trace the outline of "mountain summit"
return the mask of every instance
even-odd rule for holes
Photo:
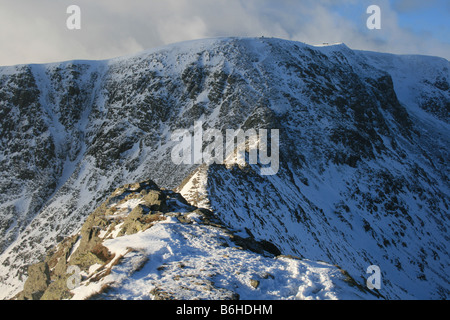
[[[59,242],[79,235],[88,218],[119,186],[151,179],[163,190],[172,190],[198,209],[210,212],[224,228],[244,239],[273,244],[281,255],[298,257],[304,261],[324,261],[331,275],[336,264],[361,288],[365,287],[368,267],[374,264],[380,268],[382,284],[376,295],[387,299],[444,299],[450,296],[450,285],[447,275],[449,263],[449,113],[450,107],[449,62],[443,58],[412,55],[398,55],[352,50],[343,44],[317,47],[297,42],[267,38],[221,38],[179,43],[125,57],[102,61],[73,61],[40,65],[22,65],[0,68],[0,296],[9,299],[21,291],[29,274],[28,266],[43,260]],[[228,130],[279,130],[279,168],[275,175],[260,175],[261,163],[235,163],[228,158],[222,163],[175,164],[170,157],[176,142],[170,138],[176,130],[192,130],[196,122],[224,133]],[[168,220],[138,234],[137,238],[158,230],[170,233],[175,217],[169,216]],[[151,252],[140,247],[146,254],[130,251],[125,259],[145,259]],[[225,286],[216,286],[210,298],[231,294]],[[302,261],[290,265],[307,274],[309,269]],[[295,294],[271,297],[302,297],[297,282]],[[205,237],[225,237],[215,229]],[[271,263],[265,260],[259,265],[267,271]],[[273,268],[282,268],[286,261],[278,260]],[[320,298],[341,296],[315,294]],[[318,291],[332,287],[317,285]],[[56,270],[48,269],[49,278]],[[241,287],[243,297],[249,293]]]

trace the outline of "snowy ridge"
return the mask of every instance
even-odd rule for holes
[[[99,292],[104,285],[109,285],[109,291],[94,298],[99,299],[178,299],[186,300],[209,299],[217,300],[226,299],[259,299],[263,300],[274,299],[371,299],[376,298],[367,293],[351,288],[340,270],[328,264],[282,257],[277,259],[269,258],[229,246],[228,242],[223,242],[227,235],[217,230],[194,223],[193,225],[182,225],[175,219],[168,219],[147,231],[133,235],[106,241],[104,245],[113,253],[122,257],[122,262],[114,267],[109,275],[95,283],[82,282],[80,287],[72,291],[74,295],[72,299],[86,299]],[[253,281],[259,281],[257,289],[252,286]]]
[[[62,242],[44,262],[50,278],[41,290],[37,291],[37,279],[46,278],[43,274],[33,273],[25,284],[25,290],[16,297],[23,299],[35,298],[84,300],[89,299],[146,299],[175,299],[179,300],[210,299],[218,300],[227,299],[259,299],[263,300],[278,299],[304,299],[308,300],[325,299],[374,299],[378,297],[364,288],[358,287],[348,274],[340,268],[321,262],[315,262],[287,256],[276,256],[260,248],[254,240],[240,238],[222,226],[219,221],[206,210],[200,210],[185,204],[183,199],[171,192],[162,191],[150,182],[144,182],[125,186],[119,189],[99,208],[90,216],[79,234]],[[157,216],[142,230],[122,233],[129,226],[131,215],[136,216],[136,209],[161,209],[164,213],[151,210],[142,217]],[[64,272],[61,266],[80,266],[79,281],[72,289],[64,285],[72,280]],[[155,194],[166,195],[161,198],[167,200],[155,207]],[[93,245],[86,247],[88,234]]]

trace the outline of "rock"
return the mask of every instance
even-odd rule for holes
[[[269,279],[269,278],[273,279],[275,278],[273,274],[272,276],[272,274],[268,272],[264,272],[261,276],[262,279]]]
[[[143,197],[144,203],[144,205],[151,209],[149,210],[156,211],[165,211],[166,209],[166,196],[161,191],[151,190]]]
[[[244,238],[237,235],[231,235],[231,239],[238,247],[242,247],[243,249],[252,251],[259,254],[277,256],[281,254],[281,251],[273,244],[266,240],[258,241],[251,237]]]
[[[44,293],[41,298],[41,300],[57,300],[70,299],[72,296],[67,286],[67,280],[70,275],[66,275],[66,276],[59,278],[51,283],[48,287],[46,291]]]
[[[154,288],[149,292],[150,294],[153,298],[153,300],[174,300],[174,299],[173,295],[167,292],[166,292],[160,288]]]
[[[251,279],[250,281],[250,285],[255,289],[257,289],[259,287],[260,283],[260,281],[259,280]]]
[[[50,282],[50,274],[48,264],[44,262],[30,266],[28,269],[28,278],[24,285],[23,296],[23,300],[39,300],[42,296],[47,288]]]
[[[264,240],[263,240],[259,242],[259,243],[264,251],[266,251],[276,256],[281,254],[281,251],[272,243],[268,241]]]
[[[125,219],[124,223],[120,232],[118,236],[129,235],[134,234],[141,231],[144,231],[152,226],[152,222],[157,221],[164,219],[163,215],[159,212],[152,213],[149,208],[143,205],[138,205],[133,209]]]

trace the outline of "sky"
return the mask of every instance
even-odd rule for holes
[[[450,0],[231,0],[0,0],[0,66],[30,63],[43,63],[83,59],[98,60],[133,54],[148,49],[176,42],[203,38],[237,36],[246,37],[273,37],[304,42],[312,45],[326,43],[344,43],[352,49],[356,49],[403,54],[421,54],[438,56],[450,59]],[[380,9],[380,29],[368,29],[366,22],[372,16],[366,12],[369,5],[377,5]],[[71,4],[80,7],[80,29],[69,30],[66,22],[73,16],[66,10]]]

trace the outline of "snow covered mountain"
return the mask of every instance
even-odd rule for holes
[[[246,237],[275,244],[283,255],[293,255],[312,262],[296,262],[296,268],[309,271],[317,261],[325,261],[331,275],[333,265],[339,265],[360,286],[365,287],[367,266],[378,265],[382,272],[381,296],[390,299],[425,298],[449,298],[449,194],[448,167],[450,93],[448,61],[438,57],[397,55],[351,50],[343,44],[317,47],[278,39],[221,38],[180,43],[126,57],[103,61],[75,61],[42,65],[25,65],[0,68],[0,279],[0,298],[9,298],[21,291],[27,276],[27,265],[42,261],[51,248],[65,238],[78,234],[86,218],[118,187],[130,183],[152,179],[161,187],[179,192],[194,206],[211,210],[228,230]],[[197,120],[206,127],[218,129],[280,129],[280,169],[276,176],[260,176],[257,165],[175,165],[171,160],[171,133],[178,129],[191,129]],[[169,218],[156,226],[136,235],[138,244],[147,236],[155,240],[164,233],[174,234],[174,241],[187,232],[207,234],[202,240],[225,236],[200,225],[181,225]],[[200,256],[217,257],[217,245],[211,244],[214,249]],[[273,263],[263,259],[258,268],[266,269]],[[138,245],[146,254],[129,253],[139,259],[151,253]],[[286,261],[280,260],[272,268],[286,268]],[[226,255],[239,259],[244,257],[228,250]],[[271,296],[276,299],[296,294]]]

